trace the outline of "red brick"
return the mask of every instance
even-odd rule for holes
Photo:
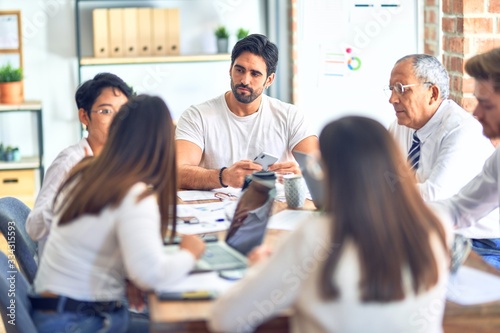
[[[463,93],[468,93],[473,94],[475,86],[475,81],[473,78],[469,77],[465,77],[463,78],[462,89]]]
[[[480,39],[478,38],[474,40],[475,44],[475,52],[478,53],[483,53],[497,47],[500,47],[500,37],[495,39],[494,38],[486,39]]]
[[[465,18],[463,19],[464,25],[464,32],[467,33],[493,33],[493,20],[490,18]]]
[[[456,74],[450,73],[450,90],[457,94],[461,94],[462,92],[462,76],[456,76],[461,74],[454,75]]]
[[[437,0],[426,0],[425,5],[426,7],[433,6],[437,6]]]
[[[445,32],[456,32],[456,28],[457,22],[455,17],[443,17],[442,22],[442,30]]]
[[[456,20],[456,33],[463,33],[464,31],[464,18],[462,17],[457,17]]]
[[[451,62],[450,66],[451,70],[456,72],[463,73],[464,71],[463,64],[464,62],[462,57],[455,56],[451,56],[453,57],[450,57]]]
[[[434,42],[437,41],[437,35],[438,37],[437,28],[434,24],[434,26],[430,25],[426,25],[424,28],[424,36],[425,40],[432,41]]]
[[[443,39],[443,48],[445,51],[462,54],[464,51],[464,37],[444,36]]]
[[[462,105],[463,108],[469,112],[472,113],[477,105],[477,99],[473,97],[464,97],[461,102],[460,105]]]
[[[424,45],[424,53],[427,54],[435,56],[438,56],[439,54],[439,53],[437,49],[437,44],[432,42],[425,42]]]
[[[431,23],[436,24],[438,15],[437,14],[437,10],[434,8],[426,8],[424,12],[424,21],[427,23]]]
[[[451,14],[452,12],[452,0],[443,0],[442,9],[443,13],[446,14]]]
[[[500,1],[496,0],[490,0],[488,10],[488,12],[493,13],[500,13]]]
[[[462,0],[452,0],[452,12],[456,14],[461,14],[465,13],[464,6],[464,1]],[[472,1],[476,1],[474,0],[468,0],[465,2]]]
[[[486,0],[465,0],[464,3],[463,14],[478,13],[483,13],[485,8],[484,1]]]

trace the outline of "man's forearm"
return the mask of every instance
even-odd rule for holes
[[[197,166],[192,166],[184,165],[178,167],[178,185],[180,189],[190,189],[205,190],[209,190],[222,187],[219,180],[219,174],[220,170],[212,169],[207,169]]]

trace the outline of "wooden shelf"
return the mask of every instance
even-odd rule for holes
[[[36,110],[40,110],[41,108],[41,102],[39,101],[26,101],[21,104],[0,104],[0,112],[4,111],[8,112],[9,111],[23,111],[23,110],[27,111]]]
[[[82,57],[80,61],[80,65],[102,65],[125,64],[136,64],[159,63],[171,63],[194,62],[203,62],[230,61],[230,54],[207,54],[203,55],[190,55],[168,56],[133,57],[105,58],[86,57]]]
[[[38,156],[34,156],[32,157],[22,157],[20,161],[12,161],[8,162],[4,161],[0,161],[0,171],[5,170],[11,170],[32,169],[38,169],[40,166],[40,161]]]

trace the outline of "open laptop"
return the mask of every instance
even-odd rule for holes
[[[198,260],[195,267],[192,272],[217,271],[242,269],[247,267],[247,260],[246,255],[255,247],[261,245],[263,239],[265,235],[276,192],[273,179],[272,187],[268,193],[268,197],[265,203],[260,207],[249,212],[247,217],[243,221],[243,223],[238,223],[232,217],[228,218],[231,222],[225,241],[211,242],[206,244],[204,255]],[[239,200],[249,200],[243,193]],[[236,212],[237,204],[235,210],[232,215]],[[167,246],[170,251],[171,246]]]
[[[298,163],[300,168],[304,179],[311,195],[312,200],[316,207],[316,208],[321,209],[324,207],[324,203],[323,199],[325,195],[324,190],[323,178],[321,168],[313,156],[307,154],[302,152],[296,151],[291,152]]]

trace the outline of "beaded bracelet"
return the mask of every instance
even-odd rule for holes
[[[222,180],[222,174],[225,169],[227,169],[227,167],[222,167],[219,172],[219,180],[220,184],[223,188],[227,188],[228,186],[229,185],[225,185]]]

